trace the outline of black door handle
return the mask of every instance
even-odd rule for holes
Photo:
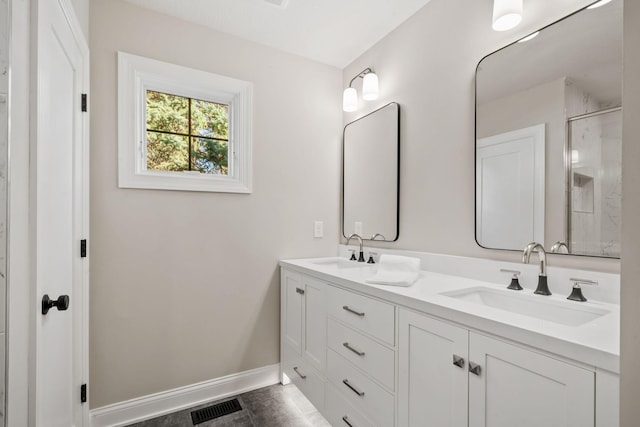
[[[69,305],[69,295],[62,295],[56,300],[51,300],[48,294],[44,294],[42,301],[42,315],[46,315],[51,308],[56,307],[60,311],[64,311],[68,309]]]

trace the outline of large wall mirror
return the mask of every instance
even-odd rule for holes
[[[353,233],[369,240],[395,241],[398,237],[399,175],[399,129],[400,109],[398,103],[390,103],[359,119],[346,125],[344,129],[343,145],[343,235],[346,237]]]
[[[606,4],[589,6],[484,58],[476,69],[476,240],[483,248],[521,250],[532,241],[540,242],[548,252],[620,258],[622,86],[622,34],[623,0],[614,0]]]

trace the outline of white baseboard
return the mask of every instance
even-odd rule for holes
[[[243,393],[249,391],[275,384],[280,382],[280,364],[272,365],[239,373],[142,397],[90,410],[91,427],[116,427],[123,426],[192,407],[204,403]]]

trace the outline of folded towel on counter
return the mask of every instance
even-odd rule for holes
[[[418,279],[420,272],[420,259],[409,257],[383,254],[380,258],[376,274],[365,281],[368,283],[397,286],[410,286]]]

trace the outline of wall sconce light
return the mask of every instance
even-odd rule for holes
[[[371,68],[368,67],[353,78],[350,82],[349,87],[344,90],[343,97],[343,110],[346,112],[351,112],[356,111],[358,101],[356,89],[352,87],[353,82],[358,78],[363,78],[362,93],[363,99],[368,101],[377,99],[379,95],[378,82],[378,78]]]
[[[504,31],[509,30],[517,26],[521,22],[523,10],[523,0],[494,0],[492,28],[496,31]]]

